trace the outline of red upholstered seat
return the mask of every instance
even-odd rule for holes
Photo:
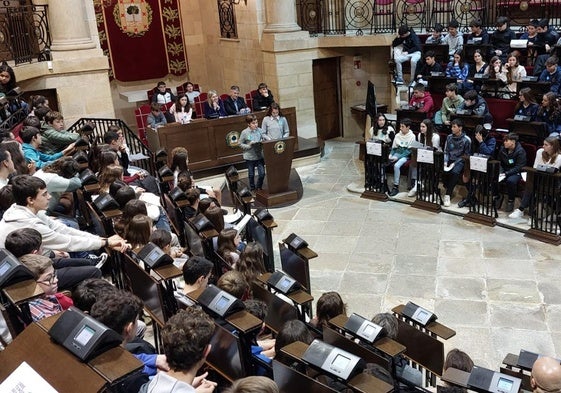
[[[207,100],[208,96],[208,94],[203,92],[199,96],[195,98],[194,103],[194,107],[196,114],[197,112],[198,117],[204,117],[204,110],[203,103]]]
[[[256,93],[257,95],[257,90],[253,90],[245,94],[245,99],[247,106],[251,109],[253,109],[253,97]]]
[[[508,124],[506,120],[508,118],[512,118],[514,114],[514,109],[516,105],[517,101],[515,100],[510,100],[495,98],[486,98],[489,108],[489,110],[493,117],[493,124],[494,128],[501,128],[508,129]]]
[[[135,110],[135,117],[137,125],[138,132],[138,136],[145,145],[148,146],[148,142],[146,137],[147,117],[151,110],[150,108],[150,104],[144,104]]]

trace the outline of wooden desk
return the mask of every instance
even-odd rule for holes
[[[418,111],[413,109],[396,109],[397,119],[397,125],[396,132],[399,132],[400,122],[403,119],[407,118],[411,120],[412,124],[411,129],[414,131],[419,131],[419,126],[422,121],[427,118],[427,113]]]
[[[424,328],[431,333],[446,340],[456,335],[456,332],[452,329],[449,328],[443,325],[438,322],[434,321],[426,325]],[[402,304],[393,308],[391,311],[403,317],[403,310],[406,306]]]
[[[467,383],[469,379],[470,373],[465,371],[449,367],[443,373],[441,379],[451,384],[459,386],[467,389]]]
[[[521,136],[532,138],[532,142],[537,144],[538,146],[542,144],[544,139],[548,136],[547,127],[544,122],[536,122],[518,121],[511,118],[507,118],[508,128],[510,132],[516,133]]]
[[[226,145],[226,135],[232,131],[240,133],[247,127],[244,114],[243,116],[231,116],[212,120],[200,119],[184,125],[176,123],[161,127],[156,130],[146,129],[147,136],[150,142],[150,148],[155,151],[164,146],[168,152],[177,146],[186,147],[189,151],[189,166],[192,171],[196,171],[243,162],[242,151],[240,147],[232,148]],[[292,107],[281,109],[288,122],[291,136],[295,136],[298,143],[296,108]],[[254,112],[260,124],[265,116],[266,111]],[[299,149],[296,145],[295,150]]]
[[[42,290],[35,280],[26,280],[6,287],[2,289],[10,302],[16,305],[23,302],[36,298],[44,294]]]

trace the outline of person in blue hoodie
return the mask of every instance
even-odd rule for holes
[[[546,68],[540,75],[538,80],[541,82],[547,82],[551,83],[550,91],[556,94],[561,94],[561,71],[558,66],[558,60],[556,56],[552,56],[547,59],[545,64]]]

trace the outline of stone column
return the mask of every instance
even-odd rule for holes
[[[264,29],[264,33],[277,33],[301,31],[301,27],[297,23],[297,18],[295,0],[265,0],[266,14],[266,20],[267,24]]]
[[[48,10],[49,24],[52,40],[51,51],[71,51],[89,49],[94,49],[96,45],[91,36],[86,17],[85,0],[50,0],[48,3]]]

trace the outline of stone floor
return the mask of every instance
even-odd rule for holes
[[[440,322],[456,330],[457,335],[446,342],[446,350],[457,347],[469,353],[477,365],[498,369],[505,353],[518,353],[521,348],[547,355],[561,355],[561,288],[557,281],[561,274],[561,248],[525,238],[521,233],[499,227],[490,228],[465,221],[459,216],[446,213],[435,214],[419,210],[395,201],[383,202],[361,199],[359,194],[348,192],[347,187],[350,183],[361,184],[364,178],[362,164],[358,159],[358,147],[351,141],[335,140],[326,142],[326,153],[319,164],[298,168],[304,187],[304,195],[301,201],[290,207],[270,210],[279,226],[273,232],[275,244],[293,232],[304,238],[319,257],[310,261],[313,296],[317,299],[323,291],[338,291],[347,303],[349,312],[355,312],[367,318],[378,312],[388,311],[394,306],[410,300],[434,312]]]

